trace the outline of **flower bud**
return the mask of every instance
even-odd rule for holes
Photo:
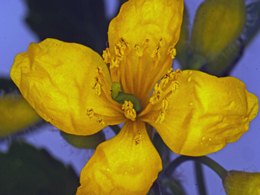
[[[227,194],[228,195],[260,195],[260,173],[253,173],[238,171],[229,171],[226,178],[225,178],[223,182],[225,190]]]
[[[19,95],[8,94],[6,95],[0,96],[0,114],[1,112],[0,119],[0,138],[3,137],[7,136],[13,133],[15,133],[25,129],[34,124],[35,124],[41,120],[40,118],[33,109],[27,102],[26,100]]]

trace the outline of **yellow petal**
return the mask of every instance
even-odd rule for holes
[[[227,143],[236,141],[244,133],[248,130],[250,121],[257,115],[258,109],[258,100],[256,96],[246,91],[245,85],[239,80],[231,77],[219,78],[197,71],[182,71],[184,72],[173,73],[171,84],[167,94],[163,94],[165,89],[160,86],[156,87],[161,89],[160,94],[162,95],[157,102],[155,100],[146,109],[146,114],[141,114],[146,122],[148,122],[156,128],[166,144],[175,152],[180,154],[194,156],[205,155],[222,149]],[[164,83],[163,79],[161,82]],[[158,91],[159,89],[154,90]]]
[[[4,95],[0,97],[0,114],[1,112],[0,119],[0,137],[2,137],[15,133],[28,127],[40,121],[40,118],[29,104],[20,95],[8,94],[9,95]]]
[[[211,60],[218,56],[225,48],[239,37],[244,27],[246,19],[246,8],[244,0],[208,0],[201,4],[198,10],[196,15],[192,33],[192,45],[193,49],[196,54],[201,55],[207,58],[207,60]]]
[[[117,17],[112,20],[110,24],[108,33],[109,43],[109,49],[106,50],[104,55],[105,59],[110,65],[112,76],[112,80],[121,83],[125,92],[134,94],[141,100],[147,98],[152,89],[152,87],[167,71],[172,64],[172,59],[175,55],[175,50],[174,48],[179,38],[180,29],[182,20],[183,4],[183,0],[131,0],[123,4]]]
[[[100,56],[89,48],[75,43],[67,43],[53,39],[47,39],[38,44],[33,43],[29,46],[28,51],[20,54],[16,56],[11,72],[11,77],[20,90],[23,95],[42,118],[51,123],[58,128],[68,133],[81,135],[92,134],[98,131],[109,124],[119,124],[123,119],[123,115],[119,113],[120,105],[113,101],[110,94],[111,83],[108,70]]]
[[[223,183],[224,185],[225,190],[227,194],[228,195],[260,195],[260,173],[253,173],[238,171],[229,171],[229,172]]]
[[[160,158],[157,152],[153,146],[146,131],[144,123],[140,122],[132,123],[131,122],[126,124],[117,136],[99,145],[93,156],[82,170],[80,180],[81,186],[78,188],[77,195],[84,195],[88,194],[95,195],[117,195],[121,194],[128,195],[145,195],[149,190],[156,178],[162,167]]]

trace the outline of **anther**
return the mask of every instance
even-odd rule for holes
[[[86,111],[87,116],[91,119],[96,119],[96,120],[100,125],[105,126],[105,123],[102,117],[100,117],[102,116],[94,112],[95,111],[91,108],[87,109],[87,113]]]
[[[176,49],[174,48],[170,48],[169,51],[168,51],[172,59],[174,59],[176,55]]]
[[[123,106],[122,104],[122,109],[124,112],[125,117],[133,121],[135,121],[136,117],[136,109],[135,111],[134,106],[132,102],[130,101],[124,101]]]
[[[105,63],[108,64],[109,64],[111,60],[111,56],[110,52],[108,48],[106,48],[103,52],[102,56],[104,60]]]
[[[97,77],[95,77],[95,83],[93,87],[93,88],[95,91],[96,95],[100,96],[101,94],[101,90],[102,86],[99,78]]]

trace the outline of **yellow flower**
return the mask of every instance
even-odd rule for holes
[[[228,195],[260,195],[260,173],[252,173],[237,171],[229,171],[229,172],[223,183],[224,183],[225,190]]]
[[[248,128],[249,122],[256,116],[258,108],[257,98],[252,94],[246,91],[244,84],[237,79],[229,77],[225,78],[219,78],[197,71],[173,71],[171,67],[175,52],[174,48],[179,37],[183,8],[183,0],[129,0],[122,7],[118,16],[111,21],[108,32],[109,46],[103,53],[103,59],[96,53],[89,48],[75,43],[67,43],[49,38],[38,44],[33,43],[29,47],[27,52],[22,53],[17,56],[11,71],[11,76],[23,95],[35,109],[44,119],[65,132],[78,135],[90,135],[99,131],[108,125],[125,123],[119,134],[98,146],[93,156],[82,170],[80,181],[81,185],[76,194],[146,194],[162,168],[161,159],[152,144],[146,130],[146,123],[155,127],[162,138],[172,151],[181,154],[196,156],[203,155],[217,151],[224,147],[227,143],[236,141]]]

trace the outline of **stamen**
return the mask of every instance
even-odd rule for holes
[[[119,67],[120,62],[119,58],[115,57],[114,56],[111,60],[110,67],[110,69],[117,68]]]
[[[158,116],[155,122],[158,123],[162,123],[163,122],[165,118],[165,114],[168,107],[169,102],[168,101],[166,98],[162,100],[161,108]]]
[[[135,121],[136,117],[136,112],[133,106],[133,103],[130,101],[125,101],[122,106],[122,109],[124,112],[125,117],[133,121]]]
[[[134,46],[137,56],[141,57],[142,56],[143,56],[146,51],[146,50],[148,47],[149,39],[145,39],[145,41],[140,45],[141,44],[137,44]]]
[[[143,138],[139,129],[138,128],[136,134],[134,138],[135,145],[137,145],[141,143],[143,139]]]
[[[119,43],[116,44],[115,49],[115,53],[117,57],[120,57],[124,56],[125,52],[126,48],[127,50],[128,45],[122,37],[119,42]]]
[[[174,59],[176,55],[176,49],[174,48],[170,48],[168,52],[170,55],[172,59]]]
[[[105,63],[108,64],[109,64],[111,60],[111,56],[110,52],[108,48],[106,48],[103,52],[102,56],[104,60]]]
[[[100,125],[105,126],[105,123],[101,115],[98,114],[94,112],[95,111],[91,108],[87,109],[87,113],[86,111],[87,116],[91,119],[96,119],[96,120]]]
[[[95,77],[95,83],[93,87],[93,88],[95,91],[96,95],[100,96],[101,95],[101,91],[102,85],[100,79],[97,77]]]
[[[159,113],[157,118],[155,122],[157,123],[161,123],[163,122],[165,118],[165,114],[169,104],[168,99],[179,86],[179,82],[177,80],[181,72],[180,70],[174,71],[173,72],[172,67],[161,80],[158,84],[157,82],[154,88],[154,91],[149,101],[151,105],[155,105],[156,104],[161,103],[161,105],[159,105]]]
[[[103,71],[101,67],[97,67],[96,72],[97,74],[95,78],[93,79],[95,79],[94,83],[93,88],[96,92],[97,95],[100,96],[102,91],[102,88],[104,84],[103,85],[104,76]]]
[[[160,82],[155,85],[153,94],[149,100],[152,105],[153,105],[159,102],[163,99],[167,97],[172,94],[172,92],[176,90],[178,88],[179,84],[178,80],[177,82],[177,77],[178,77],[181,71],[177,70],[178,71],[174,71],[173,72],[172,67],[167,73],[161,80]]]
[[[152,52],[152,57],[155,58],[160,58],[160,51],[159,53],[161,46],[162,48],[163,43],[162,45],[162,38],[161,38],[156,49]]]

